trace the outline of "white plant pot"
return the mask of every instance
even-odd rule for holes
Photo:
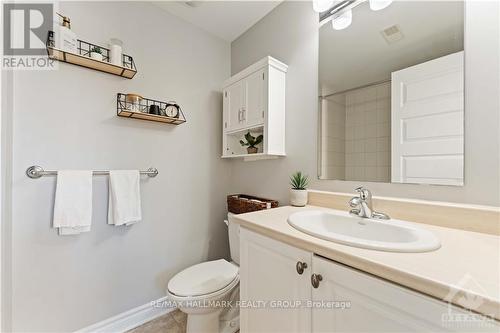
[[[102,61],[103,59],[103,58],[102,54],[95,52],[91,52],[90,55],[91,58],[97,60]]]
[[[290,192],[290,204],[293,206],[302,207],[306,205],[308,200],[308,195],[307,190],[301,190],[291,189]]]

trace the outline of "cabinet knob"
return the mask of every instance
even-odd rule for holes
[[[299,275],[303,274],[304,270],[308,267],[307,264],[308,263],[303,262],[299,262],[301,261],[297,262],[296,267],[297,272]]]
[[[322,282],[322,275],[318,274],[312,274],[311,279],[311,283],[314,288],[318,288],[320,283],[321,280]]]

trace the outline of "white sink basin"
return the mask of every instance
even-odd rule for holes
[[[288,223],[298,230],[313,236],[323,239],[339,243],[358,247],[385,251],[400,252],[424,252],[436,250],[440,247],[440,240],[432,233],[411,223],[399,220],[378,220],[361,218],[349,215],[347,212],[328,212],[316,210],[311,210],[291,214],[288,219]]]

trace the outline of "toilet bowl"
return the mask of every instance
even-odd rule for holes
[[[187,268],[173,276],[168,283],[167,290],[167,297],[176,304],[179,310],[187,314],[186,333],[233,333],[239,330],[239,310],[236,303],[239,299],[239,226],[233,223],[231,213],[227,220],[232,262],[222,259],[200,263]]]

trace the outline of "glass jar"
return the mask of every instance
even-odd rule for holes
[[[143,100],[143,97],[137,94],[126,94],[125,98],[126,102],[126,108],[128,111],[135,112],[144,112],[144,105],[141,104]]]

